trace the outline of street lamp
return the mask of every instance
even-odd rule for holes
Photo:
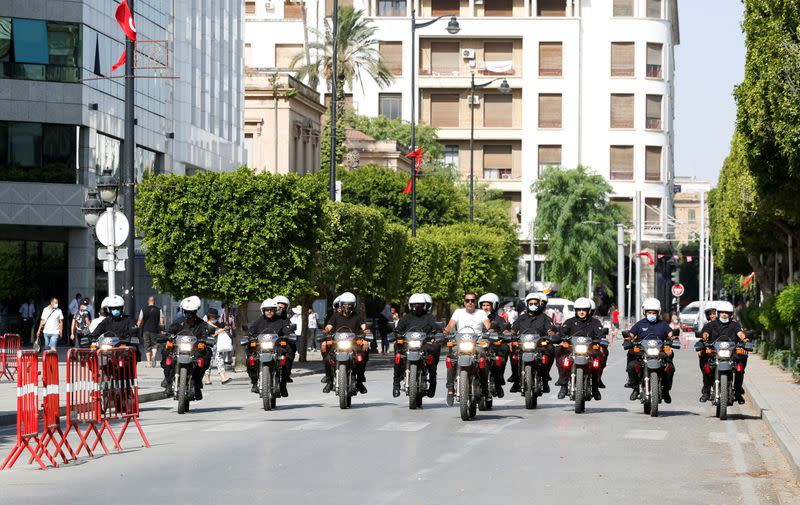
[[[475,73],[471,75],[470,98],[467,100],[471,101],[470,105],[471,115],[470,138],[470,216],[470,223],[473,223],[474,217],[474,111],[475,107],[474,98],[476,90],[486,88],[499,79],[494,79],[485,83],[476,85],[475,80]],[[498,89],[503,94],[507,94],[511,92],[511,88],[506,79],[503,80]]]
[[[428,21],[416,23],[416,11],[412,8],[411,15],[411,147],[412,153],[416,148],[415,126],[416,120],[416,96],[415,92],[416,60],[416,29],[429,26],[441,19],[450,16],[450,20],[447,25],[446,30],[451,35],[457,34],[460,30],[459,24],[455,15],[443,15]],[[412,195],[412,206],[411,210],[412,218],[412,236],[416,236],[417,219],[416,218],[416,166],[412,168],[412,185],[411,189]]]
[[[103,174],[99,177],[96,185],[100,195],[101,200],[108,205],[113,205],[116,201],[119,188],[119,184],[116,178],[112,174],[111,169],[107,168],[103,170]]]

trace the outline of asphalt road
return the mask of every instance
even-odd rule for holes
[[[624,389],[624,354],[616,345],[604,378],[608,386],[601,401],[587,403],[587,414],[575,415],[569,402],[556,400],[554,393],[541,398],[538,410],[526,411],[521,396],[507,394],[491,412],[480,412],[472,422],[461,422],[457,408],[447,408],[444,402],[444,362],[441,366],[438,395],[421,410],[409,411],[405,397],[392,398],[390,370],[367,371],[369,394],[355,397],[352,410],[341,411],[334,395],[322,395],[319,376],[300,377],[291,386],[289,399],[279,399],[277,411],[263,412],[258,398],[242,385],[207,387],[204,401],[193,403],[189,414],[178,416],[175,402],[167,400],[143,405],[142,422],[153,448],[141,448],[134,432],[125,435],[124,453],[90,458],[44,472],[23,464],[0,474],[0,504],[33,503],[99,505],[142,504],[154,500],[176,503],[228,504],[249,502],[305,504],[529,504],[784,504],[800,502],[800,487],[753,408],[736,406],[729,422],[714,419],[712,406],[698,404],[700,378],[693,351],[680,350],[672,405],[662,404],[662,417],[645,417],[638,402],[628,402],[629,390]],[[13,441],[13,431],[0,431],[0,453],[4,457]]]

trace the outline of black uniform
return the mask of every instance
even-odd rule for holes
[[[135,320],[130,316],[124,314],[117,318],[109,316],[102,320],[91,334],[92,339],[95,341],[106,332],[110,333],[118,338],[126,340],[138,334],[138,329]]]
[[[710,391],[713,384],[714,378],[712,374],[705,371],[705,367],[709,360],[709,355],[702,351],[699,356],[699,368],[700,366],[703,381],[702,394],[710,394]],[[719,324],[717,319],[713,321],[710,321],[704,325],[700,332],[700,339],[706,332],[709,336],[707,342],[712,343],[716,341],[719,336]]]
[[[360,316],[355,313],[349,316],[337,312],[332,315],[327,324],[333,327],[333,333],[342,330],[348,331],[358,335],[364,332],[361,328],[364,323]],[[369,356],[369,351],[357,351],[362,353],[363,357],[363,361],[359,362],[357,360],[354,368],[357,378],[357,382],[362,383],[366,380],[364,374]],[[332,353],[336,351],[332,348],[328,348],[329,358],[324,360],[325,362],[327,382],[332,382],[334,377],[333,368],[330,357]]]
[[[672,330],[666,321],[659,319],[652,323],[645,318],[636,323],[630,330],[630,334],[634,337],[633,342],[639,342],[650,339],[659,339],[667,342],[671,342],[671,332]],[[639,386],[640,372],[636,372],[636,366],[639,362],[638,356],[629,351],[627,357],[627,371],[629,378],[628,385],[638,392]],[[675,367],[673,362],[674,352],[666,357],[666,364],[663,375],[662,386],[663,391],[670,392],[675,372]]]
[[[286,377],[288,382],[292,382],[291,375],[293,364],[297,350],[297,343],[296,335],[291,328],[291,323],[289,313],[289,307],[280,312],[279,316],[281,320],[285,322],[288,329],[286,336],[296,338],[287,338],[287,357],[286,370],[287,374]]]
[[[602,324],[599,320],[592,317],[588,317],[582,320],[577,317],[572,317],[563,323],[561,329],[561,334],[565,337],[580,336],[584,336],[592,338],[602,338],[603,334],[603,329]],[[570,349],[560,346],[557,352],[559,378],[556,385],[565,386],[569,383],[570,368],[563,367],[563,358],[570,355]],[[601,365],[600,369],[597,373],[599,379],[605,366],[607,356],[604,348],[601,360]]]
[[[496,395],[501,398],[504,394],[501,388],[505,383],[504,374],[509,354],[509,348],[507,343],[500,341],[500,345],[493,345],[495,356],[502,358],[499,366],[495,360],[491,360],[489,367],[492,373],[496,387]],[[507,321],[497,314],[497,312],[493,312],[488,315],[491,329],[499,334],[511,328]]]
[[[268,318],[262,315],[249,329],[249,335],[252,337],[263,334],[276,334],[281,337],[287,337],[287,348],[291,338],[296,335],[291,331],[289,321],[276,315],[271,318]],[[249,365],[249,359],[247,362],[247,372],[252,384],[257,385],[259,377],[259,368],[258,364]],[[287,373],[289,366],[289,359],[287,355]],[[289,354],[293,353],[289,350]]]
[[[168,333],[172,335],[176,335],[183,331],[188,330],[199,340],[204,340],[215,332],[215,328],[212,327],[195,315],[182,318],[172,323],[168,329]],[[205,355],[205,367],[194,367],[192,377],[196,400],[198,396],[202,397],[199,393],[203,386],[202,379],[206,371],[211,365],[211,350],[210,346],[206,346]],[[164,371],[165,381],[165,387],[171,391],[175,373],[175,362],[173,361],[171,365],[167,365],[166,360],[169,353],[162,352],[162,358],[161,365]]]
[[[742,331],[742,326],[737,322],[732,320],[727,323],[723,323],[717,318],[717,338],[714,340],[720,340],[739,343],[738,333]],[[743,367],[742,372],[736,372],[734,368],[734,392],[737,400],[742,401],[744,392],[743,387],[744,369],[747,363],[747,354],[734,354],[733,359],[735,363],[742,363]]]
[[[409,331],[417,331],[425,333],[430,339],[423,343],[422,350],[433,357],[433,363],[428,366],[429,380],[429,384],[435,385],[437,372],[437,366],[440,358],[441,346],[432,342],[433,336],[437,328],[435,319],[431,314],[427,313],[421,315],[417,315],[412,312],[404,315],[397,323],[395,328],[395,332],[399,337]],[[394,364],[394,386],[398,386],[405,372],[405,354],[403,354],[400,362]],[[400,348],[406,348],[405,343],[401,346],[395,344],[396,351]]]
[[[552,326],[552,319],[540,309],[540,310],[531,315],[526,309],[512,325],[511,330],[514,335],[531,334],[537,334],[541,336],[546,336],[548,331]],[[546,384],[551,380],[550,374],[555,358],[555,349],[551,343],[543,353],[549,356],[548,364],[542,367],[541,375]],[[509,380],[512,383],[518,383],[519,371],[518,367],[512,367],[512,374]]]

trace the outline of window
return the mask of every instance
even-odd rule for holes
[[[13,18],[12,23],[12,31],[14,46],[14,58],[17,63],[28,63],[45,65],[49,63],[47,37],[47,27],[45,21]]]
[[[247,166],[251,168],[255,168],[254,162],[253,141],[254,133],[244,133],[244,144],[246,152],[247,158]]]
[[[513,0],[485,0],[484,9],[484,15],[488,17],[496,16],[509,17],[513,16]]]
[[[459,145],[445,145],[444,150],[444,161],[445,165],[451,166],[457,171],[459,167]]]
[[[251,43],[245,43],[244,46],[244,62],[245,66],[255,66],[253,65],[252,54],[252,47]]]
[[[492,41],[484,43],[484,55],[485,65],[484,74],[495,75],[513,75],[513,42],[509,41]]]
[[[538,175],[541,176],[544,170],[551,166],[556,167],[560,167],[562,162],[562,145],[540,145],[538,148]]]
[[[662,18],[662,4],[661,0],[646,0],[646,17],[651,18]]]
[[[655,224],[660,223],[661,219],[661,198],[645,198],[644,219],[645,223],[651,223]]]
[[[696,210],[694,209],[688,209],[688,220],[691,224],[692,223],[696,222]]]
[[[389,42],[381,41],[379,44],[379,51],[383,60],[384,65],[388,68],[391,74],[395,76],[402,76],[402,66],[403,62],[402,53],[402,42]]]
[[[634,128],[634,94],[611,94],[610,111],[611,115],[610,128]]]
[[[407,4],[406,0],[378,0],[378,9],[377,16],[382,17],[406,16],[407,12]]]
[[[432,10],[431,16],[450,15],[458,15],[460,11],[460,0],[432,0],[431,6]]]
[[[512,176],[512,145],[484,145],[483,150],[483,179],[510,179]]]
[[[634,154],[633,146],[610,146],[610,180],[633,180]]]
[[[0,62],[6,62],[10,60],[11,40],[11,18],[6,18],[0,17]],[[4,75],[1,72],[0,75]]]
[[[0,122],[0,180],[13,181],[56,183],[76,183],[76,127],[71,125],[48,124],[23,122]]]
[[[539,128],[562,128],[562,94],[539,94],[539,115],[538,122]]]
[[[245,1],[245,15],[252,16],[256,15],[256,2],[254,1]]]
[[[332,15],[333,7],[333,0],[325,0],[325,13],[326,17],[330,17]],[[353,0],[338,0],[338,6],[340,9],[345,6],[353,7]]]
[[[662,113],[662,95],[646,95],[646,128],[659,130],[662,129],[662,123],[661,119]]]
[[[304,6],[302,0],[284,1],[284,19],[296,19],[301,20],[303,17],[303,10]],[[339,3],[342,5],[342,2]]]
[[[42,80],[61,82],[79,82],[80,76],[82,43],[80,23],[50,22],[38,20],[10,18],[0,18],[0,77],[19,79]]]
[[[654,43],[648,43],[647,46],[646,76],[650,78],[655,78],[662,79],[662,44]]]
[[[460,54],[459,51],[460,46],[458,42],[451,42],[435,41],[431,43],[431,72],[441,74],[453,74],[459,71]]]
[[[661,146],[646,146],[645,155],[645,181],[661,181],[661,170],[662,148]]]
[[[275,68],[291,68],[292,61],[298,54],[302,54],[303,50],[303,44],[275,44]]]
[[[633,77],[635,74],[635,46],[633,42],[611,42],[611,77]]]
[[[566,15],[567,0],[539,0],[537,6],[537,16],[548,17],[565,17]]]
[[[402,95],[398,93],[379,93],[379,115],[385,116],[389,119],[400,119],[401,117]]]
[[[431,94],[431,125],[441,127],[459,127],[459,94]]]
[[[115,176],[119,177],[120,157],[121,141],[115,138],[97,132],[96,139],[95,162],[95,173],[99,175],[106,169],[110,169]]]
[[[161,154],[151,150],[137,146],[135,156],[135,179],[137,183],[141,183],[144,174],[154,174],[162,172],[162,167],[160,166],[163,162],[163,158]]]
[[[484,121],[484,127],[491,128],[495,127],[508,128],[513,126],[513,98],[511,94],[504,94],[494,93],[483,95]]]
[[[618,17],[629,17],[634,15],[634,0],[613,0],[613,16]]]
[[[540,42],[539,49],[539,76],[562,76],[562,70],[563,50],[561,42]]]

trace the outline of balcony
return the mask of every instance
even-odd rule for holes
[[[654,64],[646,64],[646,77],[651,78],[662,79],[662,65]]]

